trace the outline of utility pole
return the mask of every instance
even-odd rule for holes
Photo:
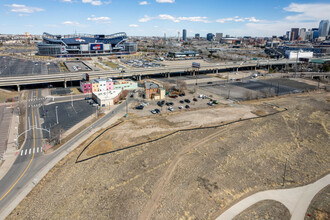
[[[58,107],[57,105],[55,109],[56,111],[56,118],[57,124],[59,124],[58,119],[58,115],[57,111]]]

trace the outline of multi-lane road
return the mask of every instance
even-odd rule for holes
[[[82,72],[77,73],[67,73],[51,74],[43,75],[11,77],[0,77],[0,86],[13,86],[28,85],[42,83],[67,82],[67,81],[82,80],[85,74]],[[192,71],[192,66],[174,66],[172,67],[151,68],[144,69],[146,68],[128,70],[124,73],[120,73],[122,72],[117,70],[101,71],[93,71],[87,72],[92,80],[101,77],[111,77],[115,78],[124,77],[128,77],[150,75],[162,74],[175,73],[188,71]],[[281,65],[294,64],[297,62],[292,60],[282,59],[284,60],[269,60],[253,61],[241,62],[219,63],[214,63],[202,66],[199,69],[199,71],[216,71],[228,69],[249,68],[260,67],[264,67],[272,65]]]
[[[95,122],[73,138],[56,151],[50,154],[44,154],[42,149],[43,145],[43,139],[41,130],[35,128],[41,128],[38,113],[39,104],[44,101],[44,97],[41,97],[41,92],[37,90],[29,92],[28,101],[27,118],[30,118],[31,130],[27,132],[25,141],[13,165],[4,177],[0,181],[0,219],[4,219],[13,210],[20,200],[24,199],[24,190],[28,184],[39,181],[34,179],[47,165],[62,156],[64,152],[68,150],[72,145],[82,138],[88,137],[91,133],[92,129],[102,126],[105,123],[119,112],[122,112],[126,105],[124,102],[115,109]],[[131,102],[129,98],[127,102]],[[26,124],[29,124],[28,120]]]

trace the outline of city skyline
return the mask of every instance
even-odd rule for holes
[[[318,28],[320,20],[329,20],[330,3],[326,1],[288,1],[266,2],[258,0],[251,2],[236,0],[231,2],[211,0],[206,4],[199,1],[177,0],[151,0],[147,1],[117,0],[108,1],[98,0],[36,0],[32,2],[28,2],[21,0],[4,0],[0,6],[1,16],[5,18],[0,23],[0,34],[23,34],[27,32],[34,34],[42,34],[42,32],[48,32],[56,34],[85,33],[95,34],[100,33],[110,34],[123,31],[132,36],[164,36],[165,32],[168,37],[177,36],[183,29],[187,29],[187,37],[192,37],[198,32],[203,38],[208,33],[215,33],[219,32],[233,36],[243,36],[262,37],[275,35],[282,36],[292,28]]]

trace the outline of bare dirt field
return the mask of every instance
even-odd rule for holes
[[[234,218],[234,220],[242,220],[247,219],[245,220],[254,219],[266,219],[273,220],[277,219],[286,220],[290,220],[291,216],[290,212],[289,211],[284,205],[279,202],[272,200],[266,200],[257,203],[248,208],[244,211]]]
[[[316,93],[289,95],[270,99],[245,102],[227,112],[224,107],[190,115],[175,114],[129,119],[101,137],[87,148],[82,158],[87,158],[109,150],[113,152],[78,163],[76,159],[83,149],[97,134],[58,163],[9,216],[8,219],[64,219],[214,219],[231,206],[243,198],[259,191],[281,188],[288,188],[308,184],[330,172],[329,130],[330,122],[330,97],[328,93]],[[154,142],[133,146],[132,145],[164,135],[173,130],[193,126],[202,126],[235,120],[235,117],[238,122],[216,128],[182,131]],[[269,212],[264,210],[270,204],[263,204],[257,209],[260,215],[282,213],[284,217],[288,215],[280,206]],[[265,114],[284,109],[289,109],[270,116],[239,121],[239,117]],[[284,187],[282,185],[285,160],[288,160]],[[119,150],[128,146],[132,146],[124,150]],[[238,109],[244,109],[240,114]],[[281,108],[269,107],[273,105]]]
[[[314,197],[306,213],[305,219],[311,219],[326,220],[330,219],[330,185],[329,185],[326,187]]]

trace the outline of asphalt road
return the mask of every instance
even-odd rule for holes
[[[40,159],[43,155],[41,147],[42,147],[42,138],[40,131],[34,129],[30,129],[26,134],[26,140],[19,153],[12,167],[7,173],[0,181],[0,218],[2,218],[1,214],[2,212],[1,210],[5,205],[10,203],[16,196],[19,191],[24,185],[25,181],[27,181],[30,173],[32,172],[35,164],[33,162]],[[39,122],[37,111],[37,107],[28,107],[27,110],[27,115],[30,120],[31,127],[37,126],[40,127]],[[28,98],[31,100],[40,97],[40,91],[33,91],[29,93]],[[30,103],[34,103],[38,101],[30,101]],[[29,124],[29,122],[26,123]]]
[[[114,110],[95,122],[62,146],[61,148],[51,154],[45,155],[41,152],[36,150],[42,148],[42,135],[40,130],[33,129],[27,133],[26,141],[18,155],[13,165],[6,175],[0,180],[0,220],[7,216],[3,216],[4,211],[24,189],[27,184],[33,182],[33,177],[37,174],[51,161],[62,153],[70,148],[73,144],[86,135],[94,128],[101,126],[105,123],[120,111],[124,109],[126,105],[124,102]],[[27,111],[27,115],[34,119],[31,124],[40,127],[39,119],[36,116],[39,107],[29,107]],[[38,91],[34,102],[39,102],[40,91]],[[29,100],[34,100],[34,92],[29,93]],[[128,99],[128,103],[132,100]]]

